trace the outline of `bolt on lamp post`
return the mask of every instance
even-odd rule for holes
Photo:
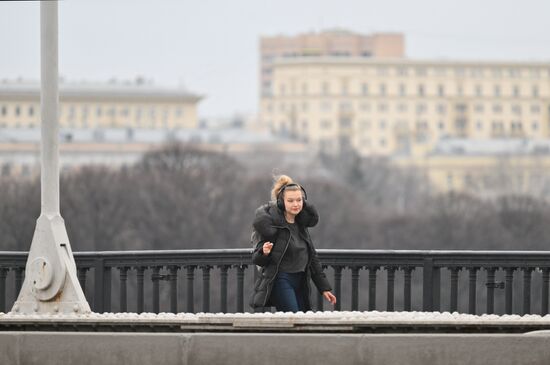
[[[60,214],[59,194],[58,113],[58,1],[45,1],[40,3],[41,47],[41,214],[37,222],[27,262],[25,279],[18,297],[11,312],[25,314],[84,313],[91,312],[77,277],[76,266],[63,219]]]

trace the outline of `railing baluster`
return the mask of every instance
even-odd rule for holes
[[[98,258],[95,260],[94,269],[94,311],[100,313],[104,312],[104,281],[105,267],[103,258]]]
[[[23,276],[25,268],[23,267],[17,267],[15,270],[15,298],[17,298],[21,289],[23,281]]]
[[[334,293],[337,298],[337,301],[334,309],[338,311],[341,310],[341,279],[343,266],[335,265],[334,267],[333,265],[334,275],[334,279],[335,293]]]
[[[229,265],[221,265],[220,268],[220,309],[222,313],[226,313],[227,311],[227,282]]]
[[[245,265],[237,265],[237,312],[244,312],[244,271],[247,266]]]
[[[153,295],[152,297],[153,313],[159,313],[160,311],[160,288],[159,284],[160,278],[160,271],[161,267],[157,266],[153,266],[152,269],[152,273],[151,278],[153,285]]]
[[[450,297],[450,313],[455,312],[457,311],[458,303],[458,277],[459,271],[462,269],[459,267],[450,267],[449,269],[451,273],[451,290]]]
[[[4,268],[0,268],[0,312],[6,312],[6,280],[8,269]]]
[[[510,267],[506,267],[505,270],[505,313],[508,314],[512,314],[513,308],[513,274],[516,269],[517,268]]]
[[[414,267],[403,267],[404,275],[404,311],[411,311],[411,282],[412,272],[414,269]]]
[[[84,294],[85,294],[86,290],[85,291],[86,285],[86,280],[87,272],[89,269],[90,268],[82,267],[77,269],[77,274],[80,285]]]
[[[388,266],[387,268],[386,266],[387,276],[387,311],[394,311],[394,287],[395,275],[396,267]]]
[[[104,289],[104,311],[109,312],[111,311],[111,267],[107,266],[106,265],[104,276],[103,275],[104,281],[103,287]]]
[[[433,286],[434,282],[433,277],[433,258],[425,258],[423,266],[423,311],[434,311],[433,304],[433,299],[434,295]]]
[[[523,314],[530,314],[531,312],[531,277],[533,269],[534,268],[527,267],[523,268],[524,273],[523,282]]]
[[[351,299],[352,305],[352,311],[357,311],[358,309],[358,294],[359,274],[360,266],[352,266],[351,269],[352,273],[351,277],[352,283],[352,295]]]
[[[169,269],[170,295],[170,311],[173,313],[178,313],[178,304],[177,299],[178,301],[177,286],[177,272],[180,268],[177,266],[173,265],[169,267]]]
[[[207,313],[208,312],[210,311],[210,271],[212,267],[208,265],[204,265],[202,266],[203,278],[203,312]]]
[[[368,289],[369,296],[368,299],[368,310],[371,311],[376,309],[376,276],[377,270],[380,268],[377,266],[369,266],[368,269],[368,278],[369,276]]]
[[[541,291],[542,289],[541,308],[541,315],[543,316],[547,314],[548,314],[548,303],[550,275],[550,268],[542,268],[542,286]]]
[[[194,312],[194,274],[195,266],[193,265],[188,265],[187,267],[186,265],[187,271],[187,312],[192,313]]]
[[[494,312],[494,300],[495,278],[495,274],[496,268],[492,267],[487,267],[485,269],[487,273],[487,277],[486,290],[487,294],[486,311],[487,314],[493,314]]]
[[[144,310],[144,277],[145,267],[141,266],[138,266],[137,269],[137,313],[142,313]]]
[[[468,313],[472,314],[476,314],[476,297],[477,275],[477,271],[480,269],[477,267],[470,267],[469,269],[468,267],[469,275],[469,300]]]
[[[129,268],[127,267],[119,267],[120,283],[120,308],[121,312],[127,312],[127,275]]]

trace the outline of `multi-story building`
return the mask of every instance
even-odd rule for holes
[[[403,59],[312,57],[281,59],[274,64],[271,95],[261,98],[261,119],[276,133],[291,136],[309,143],[310,147],[330,152],[351,148],[363,155],[392,156],[398,155],[423,156],[430,152],[440,140],[451,138],[482,140],[509,138],[533,139],[537,140],[550,138],[550,63],[518,62],[476,62],[422,61]]]
[[[59,95],[60,101],[60,109],[59,122],[61,127],[89,129],[102,128],[132,128],[165,129],[194,128],[198,127],[197,105],[201,97],[181,89],[156,87],[149,83],[139,79],[135,82],[83,83],[60,83]],[[40,126],[40,84],[36,82],[12,81],[0,82],[0,128],[34,128]]]
[[[377,33],[366,35],[355,33],[340,29],[335,29],[316,33],[307,33],[294,36],[281,36],[261,37],[260,42],[260,73],[259,77],[261,96],[270,96],[273,90],[272,86],[273,78],[273,68],[277,59],[286,58],[330,56],[334,57],[391,58],[404,58],[404,36],[399,33]]]
[[[260,120],[276,134],[287,136],[306,143],[310,150],[337,153],[352,149],[363,156],[386,157],[400,166],[421,168],[430,177],[435,191],[460,190],[486,192],[498,185],[509,190],[513,184],[515,191],[546,191],[545,195],[550,196],[550,173],[545,173],[550,162],[550,62],[429,61],[408,59],[398,52],[384,56],[376,54],[326,52],[311,55],[298,52],[273,59],[267,58],[270,62],[268,69],[262,68],[262,94],[260,102]]]

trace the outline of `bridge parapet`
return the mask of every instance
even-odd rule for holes
[[[331,250],[318,250],[320,258],[332,279],[335,291],[340,300],[334,309],[400,311],[444,311],[477,314],[547,314],[550,270],[550,251],[432,251],[410,250]],[[251,249],[202,249],[195,250],[78,252],[74,254],[80,283],[95,312],[190,312],[244,312],[247,295],[256,271],[250,261]],[[6,311],[6,307],[19,291],[24,272],[27,252],[0,252],[0,310]],[[318,295],[314,310],[323,311],[322,297]],[[196,289],[202,289],[202,295],[195,295]]]

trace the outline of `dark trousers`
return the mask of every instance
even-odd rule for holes
[[[306,305],[306,295],[305,274],[304,272],[292,273],[279,272],[274,282],[271,295],[272,301],[275,305],[277,311],[288,312],[296,312],[300,311],[304,312],[307,310]]]

